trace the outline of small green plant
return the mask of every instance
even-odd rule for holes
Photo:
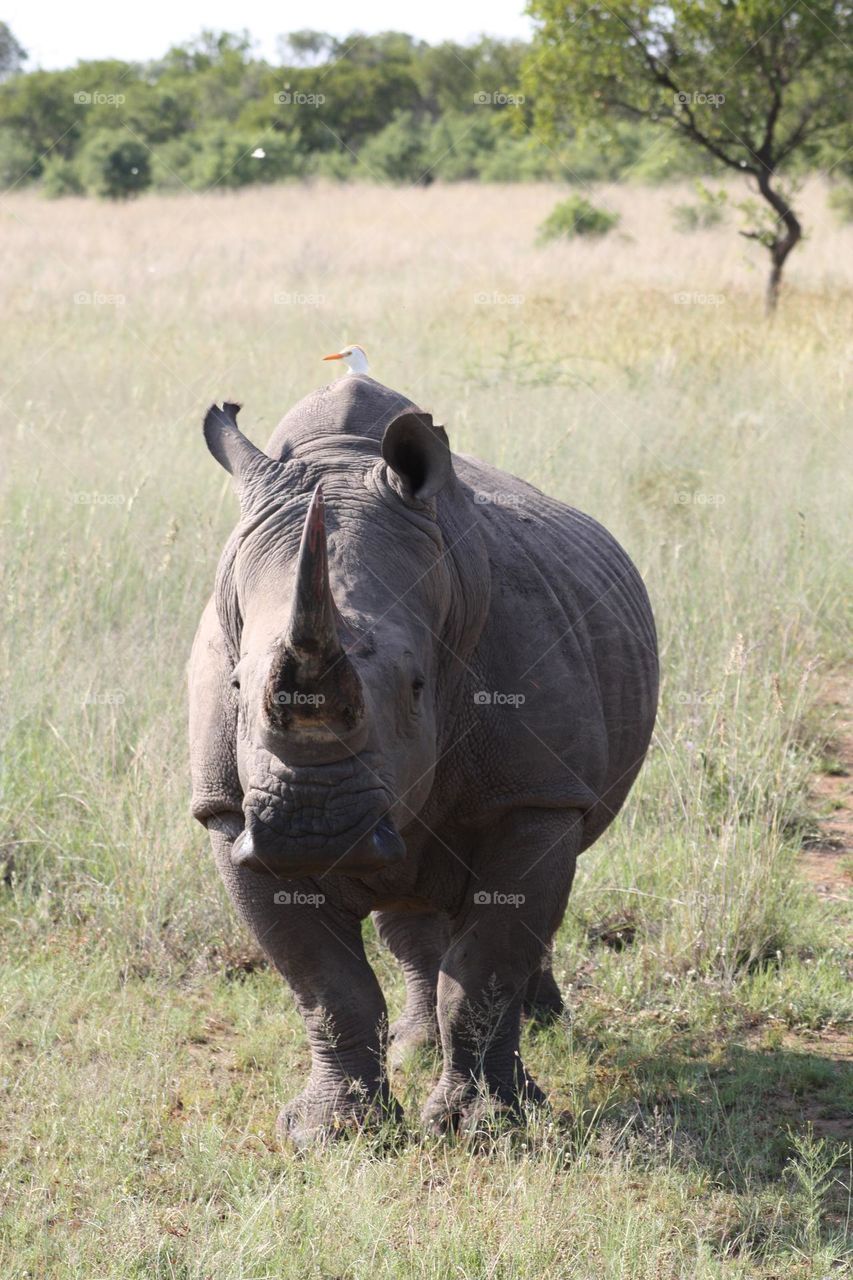
[[[620,214],[599,208],[582,196],[573,196],[556,205],[552,211],[541,225],[538,232],[537,243],[542,244],[561,239],[571,239],[579,236],[596,238],[604,236],[619,224]]]
[[[808,1131],[802,1134],[791,1134],[793,1153],[786,1164],[786,1171],[792,1176],[800,1213],[798,1231],[801,1247],[813,1256],[821,1246],[821,1229],[830,1191],[836,1182],[835,1169],[850,1158],[850,1149],[848,1145],[831,1146],[825,1138],[816,1139],[810,1125]]]
[[[695,203],[683,203],[673,207],[673,223],[675,230],[681,233],[691,233],[712,228],[719,225],[724,221],[726,213],[727,195],[725,189],[714,193],[701,183],[696,184],[698,199]]]
[[[828,205],[838,222],[845,224],[853,223],[853,184],[836,185],[831,191],[828,198]]]

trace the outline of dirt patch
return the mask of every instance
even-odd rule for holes
[[[853,672],[846,671],[834,677],[827,691],[825,703],[830,714],[831,751],[829,769],[815,777],[812,792],[819,815],[819,836],[802,852],[801,865],[804,876],[822,899],[849,902],[853,893],[853,772]]]

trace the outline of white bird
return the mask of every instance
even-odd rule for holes
[[[348,374],[366,374],[369,368],[367,355],[364,349],[358,344],[350,344],[343,347],[339,352],[330,354],[323,357],[324,360],[343,360],[347,366]]]

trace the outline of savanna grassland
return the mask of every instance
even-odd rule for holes
[[[557,197],[545,187],[274,188],[221,195],[150,196],[121,206],[13,194],[0,204],[5,353],[2,368],[2,677],[0,1134],[3,1280],[252,1280],[257,1277],[602,1280],[803,1280],[849,1274],[853,1043],[848,860],[832,893],[818,894],[802,865],[829,802],[813,788],[838,770],[839,743],[827,700],[848,649],[849,395],[853,297],[853,229],[834,226],[817,182],[801,198],[810,238],[790,259],[786,294],[772,325],[761,317],[766,255],[728,225],[684,236],[672,231],[671,208],[684,192],[618,187],[596,196],[623,213],[620,230],[601,241],[534,247],[535,230]],[[241,933],[188,808],[184,674],[190,644],[236,504],[201,439],[202,412],[214,398],[243,401],[242,427],[262,443],[287,407],[329,374],[319,358],[348,339],[367,346],[374,373],[446,422],[454,449],[478,453],[603,520],[623,542],[647,579],[660,627],[664,687],[654,747],[625,812],[583,861],[554,958],[569,1010],[556,1027],[525,1030],[525,1058],[554,1103],[528,1130],[469,1145],[422,1138],[416,1116],[437,1063],[424,1054],[395,1077],[410,1132],[386,1144],[367,1136],[302,1156],[277,1146],[274,1118],[307,1067],[307,1047],[288,992]],[[398,970],[368,929],[370,951],[394,1016],[403,996]]]

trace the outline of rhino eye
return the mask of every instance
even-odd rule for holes
[[[425,680],[421,677],[416,677],[412,682],[412,689],[413,695],[417,698],[421,695],[425,686]]]

